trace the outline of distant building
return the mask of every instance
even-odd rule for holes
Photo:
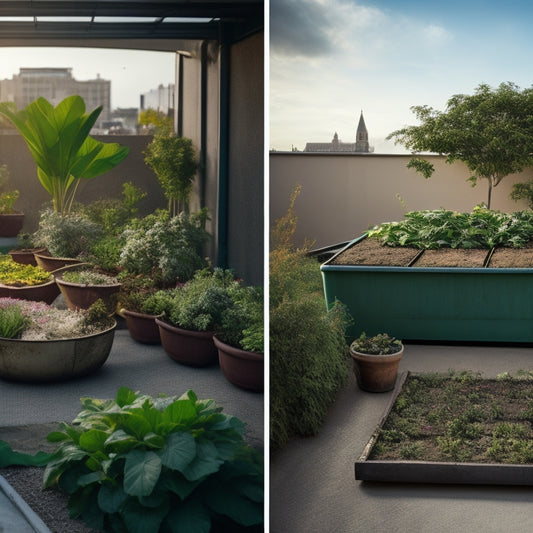
[[[375,151],[369,144],[368,133],[363,116],[363,112],[361,111],[359,122],[356,133],[356,143],[347,143],[340,141],[336,131],[331,142],[319,143],[307,142],[303,152],[332,152],[367,153]]]
[[[12,79],[0,80],[0,101],[10,101],[15,103],[18,109],[22,109],[39,97],[44,97],[54,106],[68,96],[79,95],[84,99],[87,111],[91,111],[97,107],[102,106],[102,111],[95,127],[100,128],[102,122],[110,120],[111,81],[102,79],[97,75],[97,79],[80,81],[72,77],[72,68],[20,68],[19,73],[14,75]]]
[[[173,117],[175,106],[175,85],[170,83],[167,87],[161,84],[157,88],[151,90],[147,93],[141,94],[140,101],[140,108],[142,112],[148,109],[153,109],[164,114],[166,116]]]

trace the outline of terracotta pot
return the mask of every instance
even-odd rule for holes
[[[156,323],[156,316],[127,310],[125,309],[121,309],[118,314],[124,318],[131,337],[137,342],[147,344],[160,344],[161,340],[158,326]]]
[[[65,300],[67,307],[72,310],[83,309],[87,309],[95,302],[99,299],[102,299],[109,313],[114,313],[116,306],[116,297],[122,284],[118,283],[111,285],[90,285],[68,282],[63,280],[60,274],[54,276],[57,284]]]
[[[264,354],[247,351],[231,346],[223,342],[214,335],[214,343],[218,350],[220,367],[224,375],[230,382],[239,387],[253,391],[264,391]]]
[[[73,265],[77,265],[82,263],[82,261],[72,258],[53,257],[45,254],[35,253],[34,256],[38,266],[49,272],[53,272],[66,266]]]
[[[29,382],[38,382],[61,381],[83,376],[93,372],[100,368],[108,358],[114,338],[116,322],[112,327],[99,333],[70,339],[65,339],[41,341],[0,338],[0,377],[7,380]]]
[[[404,348],[402,344],[401,350],[395,354],[381,355],[373,355],[361,353],[354,350],[350,347],[350,354],[354,362],[354,370],[359,387],[364,390],[370,392],[386,392],[392,390],[395,385],[400,361],[403,355]]]
[[[33,266],[38,266],[34,254],[41,254],[46,255],[46,248],[27,248],[25,249],[17,249],[11,250],[7,253],[12,257],[12,259],[16,262],[20,264],[29,264]]]
[[[213,337],[213,332],[200,332],[182,329],[171,325],[157,318],[155,323],[158,325],[161,339],[161,343],[168,356],[178,362],[189,366],[202,367],[212,365],[218,363],[218,352],[214,344]]]
[[[13,213],[11,214],[0,214],[0,237],[16,237],[21,230],[24,222],[24,213]]]
[[[60,292],[59,288],[53,279],[46,283],[38,285],[30,286],[16,287],[0,284],[0,297],[5,297],[44,302],[50,304],[56,299]]]

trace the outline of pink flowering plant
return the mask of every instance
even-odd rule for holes
[[[112,324],[112,320],[107,317],[99,302],[95,303],[89,310],[72,311],[67,309],[60,309],[49,305],[45,303],[11,298],[0,298],[0,337],[36,341],[65,339],[79,337],[96,333],[104,330]]]

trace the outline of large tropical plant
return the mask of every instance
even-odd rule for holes
[[[130,149],[115,143],[104,143],[88,136],[102,110],[101,106],[86,114],[85,102],[80,96],[74,95],[66,98],[55,107],[42,97],[32,102],[23,110],[16,110],[11,103],[6,102],[0,103],[0,114],[9,119],[22,135],[38,167],[38,177],[41,184],[52,197],[54,210],[62,214],[69,214],[79,182],[82,178],[89,179],[100,175],[114,167],[128,155]]]

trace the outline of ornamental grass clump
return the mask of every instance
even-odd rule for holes
[[[8,256],[0,256],[0,284],[16,287],[32,286],[39,285],[49,282],[52,278],[50,273],[39,267],[21,264],[14,261],[11,256],[7,255]]]
[[[59,444],[44,472],[44,488],[56,487],[70,494],[68,505],[72,517],[80,517],[93,529],[112,532],[147,533],[169,532],[263,531],[263,466],[262,455],[244,442],[244,425],[238,418],[223,414],[213,400],[201,400],[190,390],[181,396],[152,398],[122,387],[113,401],[82,397],[83,408],[71,425],[62,422],[60,430],[48,434],[48,440]]]
[[[0,298],[0,336],[7,338],[17,338],[23,340],[40,341],[66,339],[80,337],[100,332],[110,327],[115,322],[108,317],[100,299],[87,310],[73,311],[66,309],[59,309],[42,302],[9,298]]]

